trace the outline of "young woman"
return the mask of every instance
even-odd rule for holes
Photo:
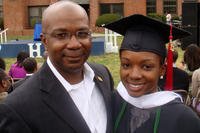
[[[118,86],[116,91],[113,96],[114,123],[114,132],[117,133],[185,133],[191,132],[192,133],[196,133],[200,132],[200,120],[194,112],[183,104],[179,95],[170,91],[159,91],[158,82],[159,78],[163,76],[165,72],[165,67],[166,49],[165,45],[168,41],[170,26],[160,22],[141,15],[133,15],[104,26],[120,34],[125,35],[120,49],[120,63],[121,61],[120,71],[121,81]],[[190,34],[174,27],[173,26],[174,39],[181,38]]]
[[[184,55],[184,61],[186,64],[188,69],[192,72],[191,77],[191,91],[190,89],[191,97],[191,105],[200,117],[200,105],[199,101],[200,97],[200,48],[195,44],[190,44],[186,49]]]
[[[22,51],[18,53],[17,57],[17,61],[13,64],[12,64],[10,69],[9,72],[9,76],[11,76],[14,80],[17,79],[23,78],[26,77],[26,72],[22,65],[22,63],[28,56],[29,58],[29,54],[26,52]]]

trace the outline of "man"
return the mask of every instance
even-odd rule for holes
[[[75,3],[68,1],[60,1],[53,4],[44,11],[42,21],[42,30],[41,39],[48,53],[47,63],[44,64],[41,69],[8,96],[5,101],[0,107],[0,132],[17,133],[66,133],[110,133],[111,131],[111,96],[111,91],[113,87],[113,81],[110,74],[107,69],[101,65],[85,63],[90,53],[91,45],[91,34],[89,28],[88,16],[84,9]]]

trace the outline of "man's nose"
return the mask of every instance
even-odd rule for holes
[[[81,43],[79,41],[76,37],[75,35],[72,35],[70,39],[69,40],[68,45],[67,43],[67,48],[72,49],[77,49],[81,47]]]

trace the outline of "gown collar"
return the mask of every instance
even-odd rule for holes
[[[181,96],[177,94],[172,91],[164,91],[156,92],[149,94],[138,97],[133,97],[129,95],[127,91],[122,82],[120,82],[117,87],[117,90],[120,96],[126,101],[132,105],[142,109],[146,109],[155,107],[160,106],[166,104],[175,99],[178,98],[182,101],[182,100]]]

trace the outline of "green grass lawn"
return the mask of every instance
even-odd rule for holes
[[[117,53],[114,54],[106,54],[98,56],[90,56],[88,60],[89,62],[93,62],[102,64],[106,66],[110,71],[113,77],[115,83],[115,87],[119,81],[120,77],[119,76],[119,58]],[[14,58],[5,58],[6,64],[6,71],[8,72],[11,65],[11,64],[15,62],[17,60]],[[37,62],[39,63],[43,63],[43,58],[36,58]]]
[[[33,40],[33,36],[8,36],[7,40],[8,38],[8,41],[13,40],[17,40],[15,39],[22,40]]]

